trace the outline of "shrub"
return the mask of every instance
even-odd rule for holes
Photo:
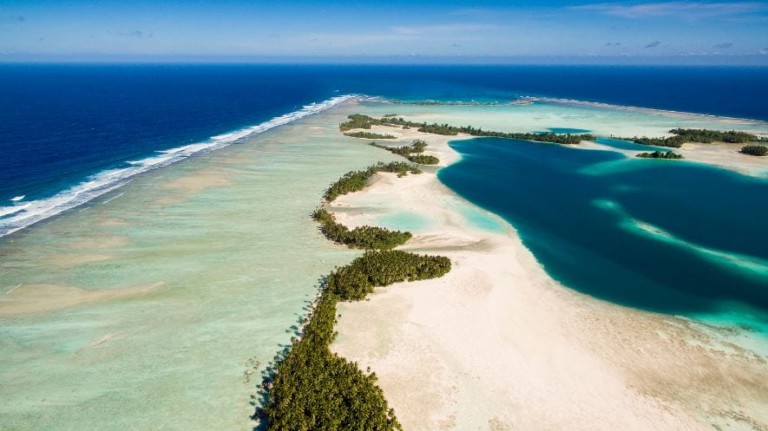
[[[740,151],[741,153],[756,156],[764,156],[768,155],[768,147],[760,145],[748,145],[743,147]]]

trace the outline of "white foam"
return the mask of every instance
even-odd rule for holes
[[[11,199],[12,202],[18,202],[24,199],[25,197],[25,195],[19,195],[21,196],[16,196]]]
[[[328,109],[358,96],[352,95],[345,95],[331,98],[322,102],[309,104],[298,110],[272,119],[266,122],[224,134],[214,136],[207,141],[183,146],[159,152],[155,155],[141,160],[127,162],[129,167],[104,171],[73,187],[48,198],[0,208],[0,237],[5,236],[65,211],[76,207],[126,184],[136,175],[180,161],[198,153],[210,151],[224,147],[247,136],[261,133]]]

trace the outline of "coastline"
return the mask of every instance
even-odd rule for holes
[[[65,189],[59,191],[52,195],[33,200],[13,199],[11,206],[0,206],[0,238],[11,235],[37,223],[44,221],[86,204],[101,196],[116,190],[125,185],[139,175],[150,173],[157,169],[169,166],[189,158],[225,148],[230,145],[244,142],[272,129],[289,124],[306,117],[317,114],[351,100],[359,99],[358,95],[342,95],[305,105],[299,109],[272,118],[266,121],[226,132],[198,142],[158,151],[139,160],[124,160],[121,167],[105,169],[91,175]]]
[[[454,270],[442,279],[417,282],[407,286],[401,283],[377,290],[366,302],[340,304],[339,337],[331,349],[377,374],[382,389],[406,430],[450,429],[707,429],[714,425],[766,426],[768,414],[759,407],[768,404],[768,394],[760,391],[760,383],[768,380],[765,359],[710,333],[703,332],[688,320],[625,308],[573,292],[550,278],[507,223],[490,214],[485,214],[504,229],[486,230],[473,227],[458,208],[472,206],[440,183],[433,171],[396,180],[382,174],[366,191],[341,197],[330,207],[340,222],[350,227],[375,223],[388,214],[410,213],[431,222],[400,249],[448,256],[454,263]],[[444,167],[460,158],[447,144],[449,137],[422,134],[418,132],[374,127],[371,131],[397,133],[401,139],[423,139],[430,143],[426,153],[439,156]],[[730,401],[726,410],[719,399],[725,393]]]
[[[362,141],[339,136],[337,125],[347,115],[374,105],[357,98],[330,110],[246,139],[248,143],[202,154],[156,172],[137,175],[129,185],[1,242],[6,293],[2,313],[5,344],[0,374],[14,397],[3,402],[3,423],[29,430],[48,427],[64,429],[122,426],[248,429],[254,383],[249,376],[289,342],[289,328],[315,293],[317,279],[358,252],[328,243],[308,216],[327,183],[343,172],[380,161],[403,160]],[[678,368],[692,358],[713,369],[721,365],[716,353],[703,357],[697,350],[716,339],[689,329],[698,325],[667,316],[648,315],[574,294],[551,280],[504,221],[471,205],[440,184],[430,166],[424,174],[396,180],[382,174],[368,191],[351,195],[349,203],[336,207],[339,222],[351,227],[368,224],[413,222],[415,238],[403,249],[456,257],[456,278],[384,288],[367,302],[344,308],[339,346],[364,368],[372,360],[386,394],[409,429],[471,428],[505,429],[510,423],[525,428],[566,428],[576,415],[593,430],[595,420],[622,427],[621,417],[598,405],[611,396],[634,417],[669,408],[659,426],[688,424],[693,414],[664,400],[678,397],[694,405],[702,397],[696,391],[655,394],[666,385],[678,385],[665,372],[696,382],[706,378]],[[445,143],[462,137],[422,136],[413,130],[401,135],[401,144],[414,137],[423,137],[445,165],[460,159]],[[661,359],[640,361],[624,350],[625,340],[639,338],[648,349],[673,350]],[[714,388],[726,378],[759,382],[766,376],[747,367],[739,376],[728,362],[729,374],[710,379]],[[721,343],[719,350],[748,363],[747,352]],[[49,295],[30,295],[40,285]],[[592,388],[592,381],[607,380],[611,383]],[[575,407],[565,389],[575,390]],[[740,411],[725,413],[738,418],[747,417]],[[280,246],[287,243],[301,244],[300,249]],[[358,313],[358,325],[346,323]],[[482,416],[463,416],[474,409]],[[380,103],[381,114],[392,108]]]

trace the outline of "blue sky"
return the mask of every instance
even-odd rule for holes
[[[652,62],[656,59],[683,63],[692,60],[723,64],[751,62],[768,64],[768,2],[750,1],[725,2],[681,1],[664,2],[536,1],[419,1],[381,0],[374,2],[348,1],[207,1],[158,0],[154,1],[26,1],[0,0],[0,61],[37,60],[85,60],[114,59],[244,61],[266,58],[308,59],[326,57],[360,59],[375,57],[409,59],[442,57],[460,62],[472,58],[540,61],[570,60],[604,62]]]

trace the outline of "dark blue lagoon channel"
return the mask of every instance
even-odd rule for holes
[[[750,310],[756,327],[765,327],[768,306],[768,181],[687,162],[629,159],[617,152],[577,149],[555,145],[489,138],[451,142],[450,146],[464,155],[461,161],[439,171],[439,178],[449,187],[474,203],[502,216],[516,227],[524,243],[553,277],[567,286],[595,297],[646,310],[687,315],[707,314],[736,309]]]

